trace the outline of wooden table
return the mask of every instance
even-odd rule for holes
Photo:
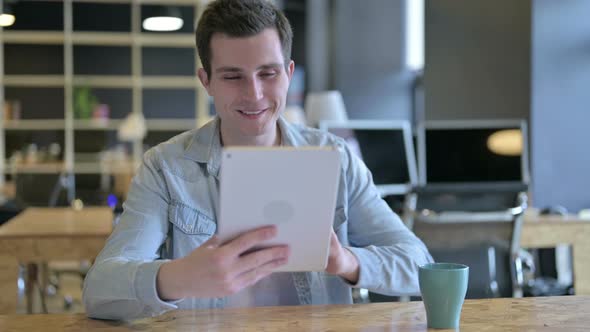
[[[580,219],[574,216],[548,216],[531,213],[525,214],[521,238],[521,247],[528,248],[553,248],[561,244],[568,244],[572,246],[573,250],[573,262],[574,284],[575,291],[577,295],[590,295],[590,221]]]
[[[360,331],[427,331],[425,313],[422,302],[408,302],[406,303],[384,303],[349,305],[264,307],[254,308],[198,310],[190,311],[173,311],[158,317],[126,322],[103,321],[87,319],[83,314],[70,315],[64,314],[42,315],[0,315],[0,331],[8,332],[17,331],[186,331]],[[571,296],[569,297],[549,297],[539,298],[467,300],[463,308],[460,326],[460,331],[578,331],[587,330],[590,326],[590,297]]]
[[[105,241],[112,231],[113,212],[109,207],[87,207],[80,211],[76,211],[70,208],[29,208],[0,227],[0,312],[5,313],[16,312],[18,264],[46,262],[53,260],[82,260],[95,258],[104,245]]]

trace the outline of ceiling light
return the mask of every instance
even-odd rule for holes
[[[182,28],[184,23],[178,8],[172,7],[159,7],[154,14],[144,20],[142,24],[143,29],[150,31],[176,31]]]
[[[0,15],[0,26],[3,27],[8,27],[14,24],[15,20],[15,16],[14,16],[10,6],[11,5],[5,4],[1,14]]]

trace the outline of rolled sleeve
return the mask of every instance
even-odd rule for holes
[[[140,302],[144,304],[145,307],[144,314],[154,316],[161,314],[167,311],[176,309],[178,308],[176,304],[183,300],[170,301],[168,302],[161,299],[157,291],[157,275],[161,265],[170,260],[158,260],[151,262],[143,263],[139,265],[136,273],[134,285],[135,285],[135,292]]]
[[[371,276],[373,276],[381,271],[375,268],[380,264],[374,260],[378,257],[373,255],[364,248],[346,247],[356,257],[359,264],[359,274],[357,282],[353,284],[354,283],[346,282],[351,286],[357,288],[371,288],[374,283]]]

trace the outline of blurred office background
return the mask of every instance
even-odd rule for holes
[[[420,179],[419,133],[433,123],[446,121],[458,129],[469,130],[474,122],[483,129],[503,122],[524,123],[526,149],[520,151],[519,191],[527,193],[529,206],[550,213],[578,213],[590,207],[590,196],[585,192],[590,185],[590,155],[585,147],[590,140],[590,20],[590,2],[583,0],[558,1],[550,0],[440,0],[276,0],[291,22],[294,31],[293,56],[297,68],[288,97],[290,110],[303,112],[299,122],[305,121],[307,96],[335,90],[342,96],[344,117],[340,121],[370,121],[369,127],[380,128],[397,121],[408,122],[416,165],[405,164],[407,190],[384,198],[401,215],[415,189],[429,185],[426,179]],[[0,125],[0,179],[7,218],[29,206],[67,206],[74,197],[86,205],[109,205],[116,209],[125,198],[129,181],[145,150],[181,132],[203,125],[214,115],[214,107],[193,73],[199,65],[194,48],[193,28],[207,1],[192,0],[132,1],[39,1],[3,0],[3,13],[14,15],[1,30],[0,100],[4,105]],[[183,20],[182,26],[172,31],[155,31],[144,22],[161,11]],[[538,270],[557,279],[554,252],[535,252]],[[439,149],[462,151],[461,141],[441,138]],[[382,147],[384,136],[373,143],[364,139],[364,149]],[[411,167],[416,167],[416,181],[409,176]],[[504,205],[517,204],[516,197]],[[480,202],[489,202],[489,195]]]

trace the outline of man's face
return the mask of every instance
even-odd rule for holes
[[[267,29],[252,37],[236,38],[218,33],[213,35],[210,42],[211,52],[211,74],[209,78],[203,69],[199,69],[199,77],[210,96],[214,98],[215,107],[222,124],[222,132],[238,138],[253,138],[274,133],[276,122],[285,105],[287,92],[294,68],[294,64],[291,60],[286,71],[279,37],[276,29]]]

